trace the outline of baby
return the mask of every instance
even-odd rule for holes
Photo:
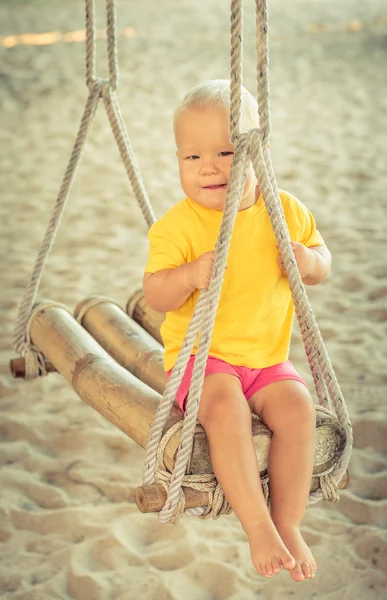
[[[214,473],[248,537],[253,565],[262,576],[270,577],[285,567],[296,581],[314,577],[317,567],[312,554],[300,532],[300,526],[308,501],[314,458],[315,409],[305,383],[288,358],[294,310],[287,276],[252,165],[247,177],[234,228],[206,369],[198,416],[208,438]],[[198,85],[188,93],[175,113],[174,126],[181,184],[186,197],[171,208],[149,231],[150,250],[143,281],[144,294],[150,306],[167,314],[161,332],[165,348],[164,361],[166,373],[170,375],[192,315],[200,290],[208,288],[214,260],[214,250],[221,223],[234,148],[229,139],[230,83],[224,80],[215,80]],[[292,242],[292,248],[304,285],[315,285],[325,280],[330,270],[331,256],[308,209],[292,195],[281,191],[280,196]],[[264,500],[252,434],[252,410],[273,432],[268,462],[270,494],[270,510]],[[258,108],[254,97],[242,87],[242,130],[258,126]],[[184,411],[193,365],[192,356],[176,397],[177,402]]]

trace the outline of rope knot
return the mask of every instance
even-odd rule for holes
[[[45,365],[45,358],[43,354],[34,346],[26,343],[23,350],[22,354],[25,360],[25,379],[28,380],[36,379],[40,376],[46,376],[48,372]]]
[[[88,82],[88,86],[90,91],[93,95],[97,94],[99,98],[104,96],[111,86],[110,85],[110,80],[102,78],[96,77],[89,79]]]
[[[332,474],[328,474],[326,475],[322,475],[319,479],[320,486],[323,496],[324,500],[327,500],[333,502],[339,502],[338,488],[338,484],[336,480]]]
[[[231,139],[233,146],[234,144],[235,153],[242,151],[247,142],[248,144],[248,136],[249,132],[239,132],[234,134],[232,141]]]

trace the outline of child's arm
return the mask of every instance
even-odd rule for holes
[[[311,270],[309,274],[302,278],[304,285],[316,285],[324,281],[328,276],[330,271],[331,265],[331,254],[326,246],[317,246],[313,247],[309,247],[308,250],[312,252],[314,256],[314,266]]]
[[[326,279],[329,275],[331,264],[331,253],[325,245],[311,247],[307,247],[301,243],[292,241],[291,243],[294,254],[300,273],[302,280],[305,285],[317,285]],[[281,255],[279,256],[278,261],[280,268],[284,273],[287,277],[287,275]]]
[[[152,273],[145,273],[143,280],[143,288],[146,301],[153,309],[162,312],[167,312],[180,308],[191,294],[197,289],[207,289],[209,285],[214,259],[214,250],[203,254],[195,260],[172,269],[165,269]]]

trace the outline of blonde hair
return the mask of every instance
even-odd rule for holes
[[[197,109],[206,108],[214,106],[222,106],[230,110],[230,81],[223,79],[205,81],[197,85],[188,91],[180,104],[176,109],[174,115],[174,129],[176,132],[176,124],[179,117],[182,112],[187,109]],[[241,131],[247,131],[252,128],[259,127],[258,105],[256,100],[247,89],[241,86]]]

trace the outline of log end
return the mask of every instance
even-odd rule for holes
[[[141,486],[135,489],[135,498],[136,504],[138,508],[142,513],[155,512],[159,511],[164,504],[167,498],[167,493],[162,485],[158,484],[159,485]]]
[[[25,360],[22,356],[18,358],[12,359],[10,361],[10,372],[14,378],[25,378]],[[45,366],[47,373],[56,372],[56,369],[54,365],[48,361],[46,361]],[[38,375],[42,375],[41,371]]]

